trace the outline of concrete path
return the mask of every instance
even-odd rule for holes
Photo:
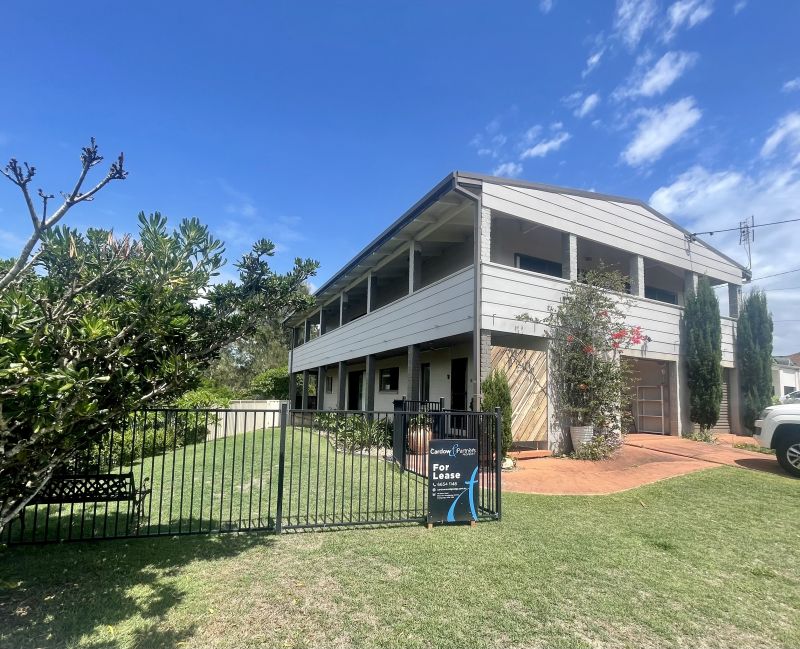
[[[721,445],[712,445],[679,438],[640,434],[632,434],[627,437],[626,444],[613,459],[597,462],[551,457],[521,460],[513,471],[502,473],[503,491],[551,495],[598,495],[620,492],[665,479],[723,465],[734,466],[783,474],[774,457]]]

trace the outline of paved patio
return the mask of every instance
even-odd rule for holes
[[[515,470],[502,473],[503,491],[554,495],[598,495],[620,492],[665,479],[723,465],[734,466],[784,475],[773,456],[735,448],[726,444],[708,444],[675,437],[631,433],[626,439],[626,445],[613,459],[596,462],[553,457],[519,460]]]

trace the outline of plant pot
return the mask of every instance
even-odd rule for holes
[[[590,425],[591,426],[570,426],[570,435],[574,451],[578,453],[584,444],[590,442],[594,433],[594,427]]]
[[[408,429],[408,449],[410,454],[420,455],[427,454],[429,447],[429,442],[432,436],[432,428],[426,425],[420,426],[416,426],[410,425]]]

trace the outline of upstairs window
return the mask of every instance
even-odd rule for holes
[[[393,367],[389,368],[384,368],[380,370],[379,390],[382,392],[397,392],[399,389],[399,367]]]
[[[678,297],[675,292],[650,286],[645,286],[645,298],[651,299],[675,305],[678,305]]]
[[[519,253],[515,253],[515,266],[521,269],[557,277],[562,277],[562,265],[561,263]]]

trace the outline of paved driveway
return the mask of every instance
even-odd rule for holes
[[[668,478],[723,465],[766,471],[784,475],[773,456],[722,445],[712,445],[680,438],[641,434],[631,434],[626,439],[626,445],[613,459],[596,462],[554,457],[546,457],[519,461],[515,470],[502,474],[503,491],[555,495],[599,495],[623,491]]]

